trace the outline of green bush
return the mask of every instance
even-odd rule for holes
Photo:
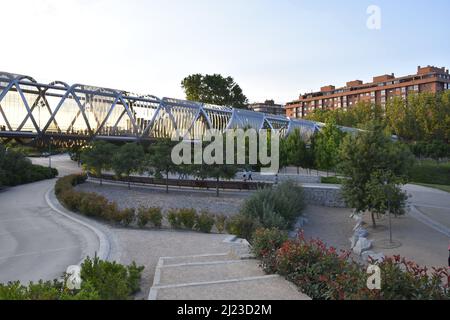
[[[216,215],[215,220],[215,224],[216,228],[219,233],[223,233],[225,229],[227,220],[227,217],[224,215]]]
[[[277,227],[283,229],[291,228],[295,223],[297,219],[302,213],[305,206],[303,198],[303,189],[294,182],[290,181],[281,183],[278,187],[272,189],[268,188],[262,189],[253,194],[250,198],[245,201],[241,209],[241,214],[247,217],[257,220],[262,226],[270,228],[273,227]]]
[[[148,208],[147,210],[149,215],[149,219],[153,226],[153,227],[157,228],[161,228],[162,226],[163,215],[162,212],[161,208],[157,207],[152,207],[154,208]]]
[[[197,217],[197,213],[195,209],[191,209],[183,208],[182,209],[178,209],[178,212],[179,220],[184,227],[185,228],[189,230],[193,229],[196,222]]]
[[[129,266],[124,266],[113,262],[103,261],[97,258],[92,259],[87,258],[82,265],[81,273],[82,285],[90,284],[95,288],[99,295],[100,299],[105,300],[127,300],[132,298],[132,295],[139,291],[139,284],[144,267],[138,267],[134,262]]]
[[[137,216],[137,223],[140,228],[144,228],[149,223],[150,219],[147,208],[141,207],[138,209]]]
[[[203,211],[196,218],[195,230],[205,233],[210,233],[214,225],[215,221],[214,216],[208,212],[207,211]]]
[[[255,219],[242,214],[239,214],[234,216],[227,220],[226,227],[227,232],[231,234],[250,241],[254,232],[261,227],[261,225],[258,220]]]
[[[135,221],[136,217],[135,213],[135,209],[131,208],[127,208],[120,211],[121,223],[126,227],[130,225]]]
[[[125,266],[112,262],[103,261],[97,258],[92,259],[87,258],[81,266],[81,274],[82,282],[80,290],[70,290],[65,287],[65,281],[56,280],[47,282],[41,281],[24,286],[18,282],[11,282],[7,284],[0,284],[0,300],[128,300],[133,298],[133,294],[137,293],[140,289],[141,275],[144,267],[137,266],[134,262],[130,266]]]
[[[182,222],[178,213],[178,210],[176,209],[169,209],[167,213],[167,218],[169,223],[172,228],[177,229],[181,229],[182,225]]]
[[[0,145],[0,185],[9,186],[15,186],[23,184],[30,183],[47,179],[53,179],[58,175],[58,171],[56,169],[32,164],[30,160],[26,158],[24,154],[19,150],[11,148],[6,151],[6,148],[2,145]]]

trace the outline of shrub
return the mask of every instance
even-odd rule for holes
[[[215,224],[216,228],[219,233],[223,233],[225,229],[227,220],[227,217],[224,215],[216,215],[216,219]]]
[[[147,208],[141,207],[138,209],[137,218],[137,223],[140,228],[144,228],[149,222],[150,219]]]
[[[70,290],[66,288],[63,281],[57,280],[45,282],[42,280],[36,283],[30,283],[27,287],[18,282],[11,282],[5,285],[0,283],[0,300],[104,300],[125,300],[132,299],[132,295],[138,292],[140,288],[141,275],[144,268],[136,265],[133,261],[132,265],[126,266],[112,262],[102,261],[96,257],[93,259],[87,258],[81,266],[81,274],[82,282],[80,290]]]
[[[252,238],[252,251],[256,257],[262,260],[262,267],[268,272],[276,272],[275,264],[275,260],[277,251],[288,239],[288,234],[285,232],[275,228],[271,229],[261,229],[256,230]]]
[[[195,209],[188,209],[182,208],[184,209],[178,209],[178,218],[181,223],[186,229],[191,230],[192,230],[196,222],[197,217],[197,213]]]
[[[246,216],[257,220],[266,228],[277,227],[281,229],[286,229],[290,228],[295,224],[296,220],[302,213],[305,206],[303,198],[303,189],[295,183],[291,181],[281,183],[278,187],[272,189],[268,188],[262,189],[253,194],[250,198],[245,201],[241,209],[241,213]]]
[[[182,227],[182,223],[179,216],[178,211],[179,210],[174,209],[170,209],[169,211],[168,209],[167,215],[168,221],[172,228],[176,229],[180,229]]]
[[[121,223],[126,227],[132,224],[136,218],[135,211],[136,210],[132,208],[128,208],[120,211]]]
[[[163,215],[162,212],[161,208],[157,207],[152,207],[154,208],[149,208],[148,211],[150,221],[154,227],[159,228],[163,227],[162,226]]]
[[[315,299],[349,300],[374,299],[392,300],[419,299],[450,299],[449,287],[444,283],[448,276],[447,268],[434,269],[430,272],[426,268],[422,268],[414,263],[398,257],[388,258],[383,262],[379,264],[382,276],[381,290],[368,290],[367,285],[367,278],[366,267],[355,262],[349,258],[349,253],[342,251],[338,253],[333,247],[328,247],[320,240],[306,240],[301,233],[297,239],[284,241],[285,235],[275,229],[269,230],[259,230],[254,234],[253,243],[253,249],[255,253],[262,261],[262,265],[267,272],[276,272],[294,283],[306,294]]]
[[[252,236],[256,229],[257,229],[261,226],[258,220],[252,218],[242,214],[238,214],[227,220],[226,227],[227,232],[234,235],[244,239],[251,240]]]
[[[142,272],[145,267],[138,267],[133,261],[133,264],[127,267],[114,262],[102,261],[96,257],[93,259],[87,258],[82,265],[81,276],[83,281],[81,286],[89,284],[95,288],[99,295],[100,299],[105,300],[127,300],[131,298],[132,294],[136,293],[139,289],[139,284]]]
[[[210,233],[215,222],[215,220],[213,215],[206,211],[202,211],[196,218],[196,222],[195,227],[196,230],[205,233]]]

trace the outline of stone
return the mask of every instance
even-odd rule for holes
[[[370,241],[366,238],[359,238],[359,239],[354,248],[353,247],[353,252],[358,255],[361,256],[363,252],[370,250],[372,247],[372,241]]]
[[[359,236],[355,235],[354,235],[349,239],[351,244],[351,249],[353,249],[356,245],[359,239]]]
[[[369,234],[369,232],[365,229],[361,227],[355,231],[355,235],[356,235],[360,238],[367,238]]]
[[[357,220],[356,218],[357,223],[353,230],[354,231],[356,231],[362,227],[363,223],[363,218],[360,216],[358,216]]]

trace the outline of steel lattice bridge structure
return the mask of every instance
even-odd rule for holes
[[[13,139],[44,144],[51,140],[67,145],[82,144],[94,139],[130,142],[150,140],[161,138],[171,138],[175,133],[187,138],[200,136],[208,129],[223,130],[230,129],[277,129],[285,136],[297,129],[307,139],[321,128],[322,124],[314,122],[270,115],[251,111],[168,98],[160,99],[152,95],[139,95],[124,91],[78,84],[70,85],[61,81],[56,81],[49,84],[38,83],[33,77],[4,72],[0,72],[0,138],[7,140]]]

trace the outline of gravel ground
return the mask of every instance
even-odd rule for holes
[[[88,183],[77,186],[77,190],[88,192],[94,192],[104,196],[111,201],[117,202],[120,208],[158,207],[167,210],[173,208],[177,209],[182,208],[195,208],[197,211],[206,210],[214,214],[223,214],[227,216],[233,215],[239,212],[239,208],[248,195],[245,193],[222,193],[218,199],[215,195],[215,192],[209,193],[173,189],[166,195],[165,190],[139,187],[134,186],[130,191],[125,187],[104,184],[101,188],[97,183]]]
[[[402,217],[392,219],[393,239],[401,242],[401,247],[394,249],[385,249],[380,246],[379,242],[389,238],[388,223],[388,218],[381,219],[378,223],[379,228],[375,230],[371,227],[370,215],[364,216],[365,226],[369,232],[369,240],[374,240],[374,247],[372,250],[376,252],[382,252],[388,256],[399,255],[412,260],[421,265],[432,267],[441,267],[447,265],[448,253],[447,249],[449,239],[444,235],[436,231],[424,224],[407,215]],[[330,246],[334,246],[338,249],[349,250],[350,246],[349,239],[353,233],[353,228],[356,223],[350,216],[352,212],[348,209],[342,209],[308,206],[305,213],[309,221],[304,227],[305,236],[311,238],[319,238]]]

